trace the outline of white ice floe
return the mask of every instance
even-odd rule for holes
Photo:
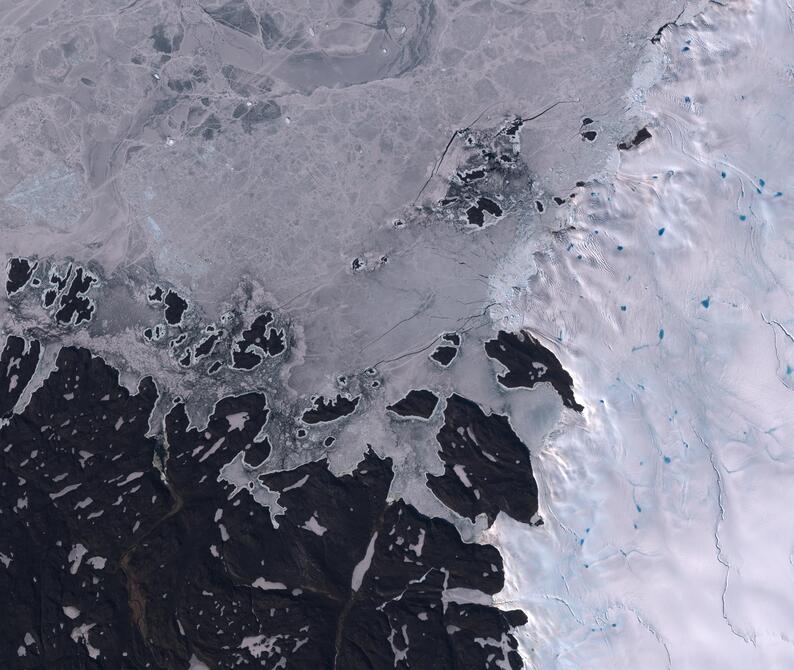
[[[245,425],[249,418],[248,412],[238,412],[236,413],[230,414],[225,417],[229,427],[229,431],[241,431],[244,429]]]

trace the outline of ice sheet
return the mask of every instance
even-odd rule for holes
[[[794,68],[789,60],[794,13],[787,2],[714,3],[690,25],[667,27],[661,39],[666,54],[662,81],[648,89],[636,88],[633,98],[650,118],[651,141],[622,154],[615,177],[583,187],[580,200],[559,215],[560,228],[573,226],[554,239],[523,239],[494,279],[494,296],[503,306],[501,325],[529,325],[557,344],[564,367],[572,373],[586,408],[581,420],[572,416],[548,438],[537,455],[543,529],[528,529],[502,516],[485,536],[505,549],[508,583],[498,599],[529,612],[530,623],[523,631],[524,654],[537,668],[794,668],[792,571],[794,476],[792,373],[794,367],[793,236],[794,157],[790,137]],[[513,296],[513,280],[531,256],[537,264],[523,291]]]

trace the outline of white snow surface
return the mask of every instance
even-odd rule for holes
[[[193,654],[189,660],[188,670],[210,670],[209,666],[208,666],[201,661]]]
[[[354,567],[351,583],[351,587],[352,591],[358,591],[368,570],[369,570],[374,553],[375,545],[378,534],[376,531],[372,537],[365,552],[365,554],[361,561]]]
[[[794,9],[784,0],[712,4],[689,25],[667,27],[657,51],[665,57],[662,79],[648,90],[637,89],[628,103],[650,122],[651,140],[621,155],[617,173],[584,188],[557,223],[576,227],[556,238],[530,231],[492,279],[495,297],[503,306],[497,327],[528,327],[544,339],[574,378],[577,397],[586,407],[583,417],[567,411],[559,427],[532,451],[544,526],[530,529],[501,515],[484,539],[496,543],[504,553],[507,583],[496,602],[526,610],[531,622],[518,631],[529,668],[727,670],[794,668],[794,404],[794,169],[793,115],[794,105]]]
[[[258,588],[265,590],[283,590],[287,588],[286,585],[280,582],[275,582],[269,581],[262,577],[258,577],[252,584],[253,587]]]

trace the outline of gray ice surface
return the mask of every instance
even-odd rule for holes
[[[0,2],[0,237],[5,254],[69,257],[101,266],[108,278],[139,270],[182,287],[210,321],[216,318],[244,275],[255,279],[303,330],[307,359],[292,369],[290,383],[300,395],[314,390],[318,378],[387,361],[427,344],[441,331],[483,311],[487,303],[487,275],[515,238],[517,228],[545,226],[531,211],[507,215],[499,226],[470,236],[450,226],[419,226],[393,231],[392,220],[439,194],[456,165],[447,159],[417,202],[416,197],[455,130],[470,126],[497,127],[512,115],[530,116],[557,102],[561,103],[522,130],[522,152],[540,197],[567,196],[576,182],[599,174],[614,154],[614,145],[637,125],[628,91],[636,71],[648,60],[654,31],[681,12],[681,3],[463,2],[265,3],[43,2],[33,5]],[[100,313],[106,331],[124,330],[136,317],[120,295]],[[372,273],[351,274],[352,258],[387,255],[389,262]],[[585,115],[596,120],[597,141],[584,142],[578,130]]]
[[[452,135],[461,128],[495,129],[517,114],[526,118],[558,104],[521,130],[521,154],[531,176],[533,195],[554,210],[553,196],[568,196],[575,184],[600,174],[615,157],[615,144],[641,124],[635,102],[627,97],[637,70],[652,68],[655,31],[681,13],[681,3],[469,2],[247,3],[69,2],[12,3],[0,2],[0,247],[6,255],[70,258],[97,267],[106,279],[102,304],[88,338],[96,348],[141,374],[165,365],[140,344],[140,332],[152,319],[131,295],[142,282],[164,281],[181,288],[206,323],[216,322],[245,277],[265,292],[270,307],[278,307],[300,332],[303,359],[292,362],[287,385],[300,398],[318,391],[324,381],[376,365],[380,371],[400,369],[401,386],[385,392],[397,396],[426,373],[422,351],[443,331],[488,324],[488,274],[527,228],[545,234],[556,224],[529,208],[507,213],[498,225],[472,233],[434,220],[416,208],[437,202],[458,165],[460,136],[425,186]],[[202,382],[175,375],[168,387],[187,396]],[[582,117],[594,118],[597,140],[587,143],[580,135]],[[373,271],[352,273],[351,261],[366,258]],[[417,220],[397,231],[391,223],[397,218]]]

